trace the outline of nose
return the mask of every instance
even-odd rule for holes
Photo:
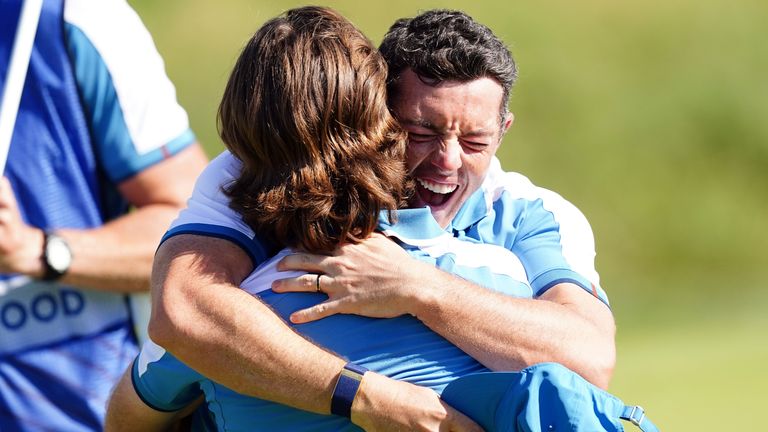
[[[435,151],[432,158],[433,165],[443,171],[457,171],[462,165],[461,156],[462,148],[457,138],[446,138],[441,141],[440,146]]]

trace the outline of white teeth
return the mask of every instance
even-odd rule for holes
[[[421,179],[417,179],[418,183],[426,189],[434,193],[443,194],[447,194],[452,192],[459,186],[455,185],[448,185],[430,182],[426,180]]]

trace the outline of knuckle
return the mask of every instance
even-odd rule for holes
[[[297,256],[300,258],[301,263],[305,265],[312,264],[313,260],[313,256],[307,253],[302,253]]]
[[[346,292],[351,292],[354,286],[351,279],[347,277],[341,277],[337,282],[340,287]]]
[[[341,258],[329,258],[324,261],[325,266],[334,274],[339,274],[344,268],[344,264],[345,260]]]

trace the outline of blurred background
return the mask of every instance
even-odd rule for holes
[[[602,0],[568,1],[422,2],[391,0],[383,2],[325,1],[358,25],[377,45],[393,20],[432,8],[462,9],[489,27],[509,45],[521,71],[510,104],[517,118],[499,153],[505,169],[522,172],[539,185],[557,191],[579,207],[589,219],[595,233],[602,284],[610,296],[618,327],[618,363],[611,391],[627,402],[644,406],[649,416],[665,431],[706,431],[760,429],[768,384],[768,290],[768,121],[768,3],[761,0],[648,0],[640,3]],[[215,129],[215,112],[227,77],[244,42],[263,22],[301,2],[169,0],[130,0],[152,33],[195,131],[211,157],[223,149]]]

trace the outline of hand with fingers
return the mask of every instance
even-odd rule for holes
[[[435,268],[412,258],[397,244],[382,234],[374,233],[371,237],[357,244],[347,244],[338,248],[329,255],[317,255],[306,253],[297,253],[284,257],[277,266],[280,271],[296,270],[309,272],[302,276],[274,281],[272,290],[279,293],[292,292],[322,292],[328,295],[329,299],[310,308],[295,312],[290,318],[293,323],[304,323],[340,313],[361,315],[376,318],[389,318],[413,313],[414,297],[419,294],[414,280]]]
[[[43,232],[26,224],[22,219],[16,199],[10,183],[6,177],[0,177],[0,273],[22,273],[32,275],[42,273],[42,265],[41,258],[43,246]]]
[[[391,379],[371,372],[365,374],[352,406],[352,422],[368,431],[482,432],[482,428],[465,415],[449,406],[431,389]]]

